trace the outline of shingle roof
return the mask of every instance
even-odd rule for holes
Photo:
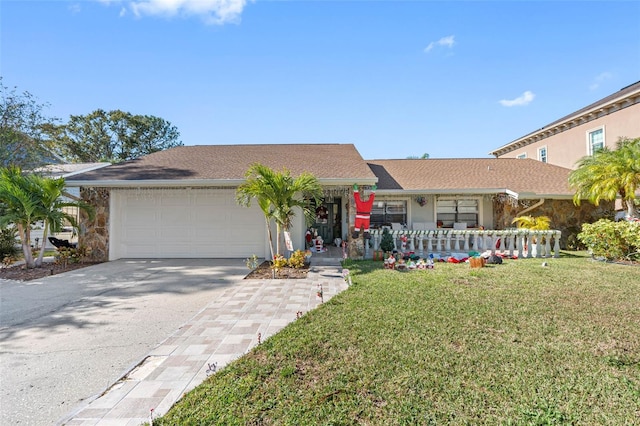
[[[68,177],[84,172],[108,166],[110,163],[63,163],[59,164],[49,164],[35,169],[36,172],[42,173],[51,178]]]
[[[343,179],[357,182],[368,181],[373,183],[375,177],[353,144],[272,144],[270,145],[226,145],[182,146],[158,152],[133,160],[74,176],[69,182],[106,181],[136,182],[193,180],[212,181],[241,180],[251,164],[258,162],[276,170],[288,169],[294,177],[304,172],[311,173],[321,180],[328,179]]]
[[[295,176],[308,171],[326,184],[332,181],[337,181],[370,184],[378,180],[379,191],[403,191],[431,193],[446,192],[502,192],[506,189],[521,194],[555,196],[563,197],[573,195],[567,184],[568,175],[571,170],[529,159],[498,159],[494,158],[444,159],[363,160],[353,144],[284,144],[280,145],[218,145],[178,147],[148,155],[141,158],[79,174],[67,180],[68,184],[97,185],[151,185],[155,182],[169,182],[176,184],[197,182],[219,184],[225,181],[235,182],[243,180],[245,172],[251,164],[258,162],[277,170],[286,168]]]
[[[487,190],[509,190],[524,196],[532,196],[539,195],[565,197],[573,194],[568,185],[568,175],[572,170],[530,159],[484,158],[471,158],[467,159],[423,159],[377,160],[367,162],[379,179],[378,186],[379,190],[399,190],[430,193],[447,192],[487,192]]]

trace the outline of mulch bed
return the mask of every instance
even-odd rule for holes
[[[299,269],[287,267],[280,269],[274,279],[305,279],[309,270],[309,265],[305,263],[305,267]],[[244,279],[273,279],[273,272],[271,268],[271,262],[265,261],[254,270],[247,275]]]
[[[5,268],[0,269],[0,279],[6,279],[22,281],[28,281],[75,270],[83,268],[100,263],[102,262],[85,262],[81,263],[70,263],[65,266],[55,263],[46,263],[40,267],[28,269],[22,265]]]

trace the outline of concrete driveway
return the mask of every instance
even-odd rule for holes
[[[181,259],[177,260],[119,260],[29,282],[0,280],[0,425],[51,425],[88,399],[97,396],[143,359],[155,347],[197,314],[221,292],[239,283],[248,270],[242,260]]]
[[[316,259],[307,279],[289,280],[242,280],[248,271],[243,260],[184,259],[180,260],[121,260],[102,264],[27,283],[0,280],[0,425],[138,425],[149,418],[151,407],[157,415],[164,414],[175,401],[206,378],[214,364],[220,369],[293,321],[299,312],[305,313],[322,303],[316,292],[322,287],[325,301],[347,287],[340,273],[339,259]]]

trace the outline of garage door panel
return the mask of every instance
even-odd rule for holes
[[[129,210],[125,212],[125,218],[127,222],[131,226],[154,226],[154,222],[158,221],[155,209],[149,208],[145,208],[137,207]]]
[[[184,226],[182,223],[188,218],[188,214],[185,214],[185,206],[163,206],[158,210],[159,216],[159,220],[163,226]]]
[[[185,234],[185,228],[164,228],[159,230],[159,235],[162,241],[162,242],[167,241],[171,241],[172,244],[179,244],[181,243],[186,244],[189,236]]]
[[[127,232],[127,239],[130,243],[134,243],[136,241],[150,241],[156,240],[160,237],[159,230],[150,228],[151,229],[133,229]]]
[[[116,224],[122,228],[118,252],[120,257],[139,258],[159,257],[176,258],[193,257],[223,257],[232,258],[245,257],[255,254],[262,257],[265,253],[266,235],[264,218],[257,205],[247,209],[236,204],[234,190],[148,190],[143,197],[137,196],[134,191],[121,191],[121,224]]]

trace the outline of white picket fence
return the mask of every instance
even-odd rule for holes
[[[561,231],[557,230],[542,231],[521,229],[495,230],[469,230],[438,229],[436,230],[397,230],[389,231],[393,238],[395,245],[394,249],[401,252],[412,252],[424,257],[432,253],[442,255],[455,253],[475,251],[481,253],[489,252],[493,254],[497,253],[525,258],[559,257]],[[373,258],[373,251],[380,250],[380,243],[383,230],[371,230],[371,247],[365,243],[365,258]]]

